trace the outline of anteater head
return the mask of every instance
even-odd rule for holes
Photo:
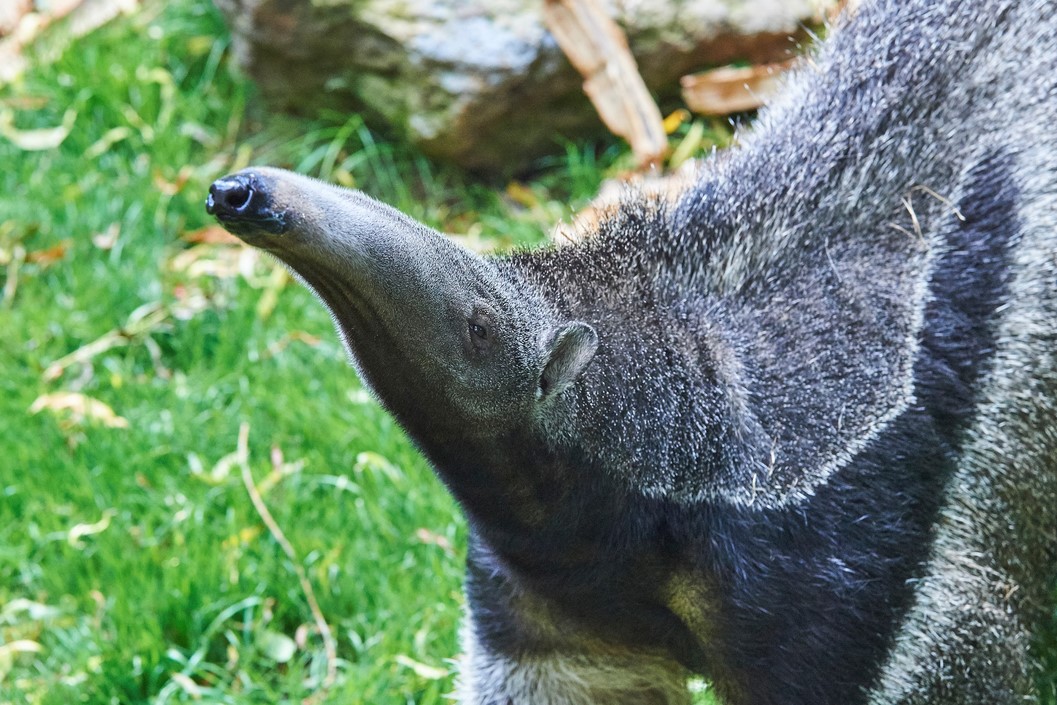
[[[206,207],[230,232],[283,261],[319,298],[329,310],[359,375],[429,454],[455,444],[494,449],[520,434],[532,434],[549,414],[560,413],[562,393],[575,382],[594,355],[598,342],[594,329],[584,322],[562,320],[538,294],[522,283],[502,261],[483,258],[394,209],[360,193],[274,168],[251,168],[217,180],[211,187]]]

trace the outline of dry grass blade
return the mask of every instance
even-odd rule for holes
[[[71,108],[66,110],[61,124],[54,127],[22,130],[15,127],[14,111],[9,109],[0,110],[0,135],[24,151],[43,151],[53,149],[61,145],[72,131],[77,117],[77,111]]]
[[[181,240],[196,245],[202,244],[243,246],[242,241],[237,237],[218,225],[209,225],[197,230],[185,233],[181,236]]]
[[[7,35],[14,31],[18,26],[21,19],[31,11],[32,7],[32,0],[5,0],[5,2],[0,4],[0,37]]]
[[[0,0],[0,85],[14,80],[25,70],[26,62],[22,54],[23,49],[30,44],[50,25],[70,15],[69,33],[72,38],[83,36],[123,13],[128,14],[136,9],[140,0],[55,0],[45,3],[35,3],[24,0]]]
[[[608,16],[598,0],[545,0],[543,11],[544,22],[569,60],[585,79],[583,88],[609,130],[627,140],[642,167],[657,165],[668,147],[661,113],[645,85],[620,27]]]
[[[78,425],[87,421],[95,422],[111,428],[129,428],[129,422],[124,417],[118,416],[109,405],[101,401],[76,392],[57,392],[39,396],[29,408],[29,413],[36,414],[44,410],[48,410],[57,414],[66,413],[70,415],[72,425]]]
[[[43,377],[46,382],[59,378],[71,365],[88,362],[96,356],[112,349],[126,345],[152,332],[168,321],[171,312],[159,301],[140,307],[131,313],[124,327],[111,330],[99,338],[54,361],[44,370]]]
[[[7,307],[12,306],[17,291],[20,271],[20,269],[26,258],[26,252],[23,246],[19,244],[15,244],[6,258],[6,277],[3,289],[2,304]]]
[[[236,459],[241,471],[242,479],[252,503],[258,514],[291,563],[296,574],[318,630],[323,640],[327,661],[327,671],[319,691],[302,701],[303,705],[311,705],[324,699],[336,680],[337,666],[336,641],[317,601],[314,590],[301,564],[293,547],[272,515],[254,481],[249,467],[248,448],[249,425],[242,422],[239,432]]]

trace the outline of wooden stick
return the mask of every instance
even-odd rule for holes
[[[740,68],[725,67],[682,77],[681,82],[683,100],[692,111],[700,115],[720,116],[757,109],[776,93],[781,84],[781,76],[793,66],[792,61]]]
[[[546,0],[543,9],[544,22],[569,60],[584,78],[583,88],[607,128],[628,142],[642,167],[650,167],[658,165],[668,147],[660,112],[641,77],[622,30],[605,12],[598,0]]]

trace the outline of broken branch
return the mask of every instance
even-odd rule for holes
[[[597,0],[545,0],[543,11],[544,22],[569,60],[584,78],[583,88],[607,128],[628,142],[641,166],[650,167],[659,163],[667,148],[661,113],[645,85],[620,27],[610,18]]]
[[[758,109],[776,94],[781,84],[781,78],[795,63],[791,61],[747,67],[725,67],[686,76],[681,79],[683,101],[696,114],[711,116],[721,116]]]

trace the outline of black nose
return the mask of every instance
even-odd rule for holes
[[[248,176],[240,174],[219,179],[210,186],[209,193],[206,203],[206,209],[209,214],[224,217],[236,217],[249,215],[255,207],[254,203],[256,192]]]

